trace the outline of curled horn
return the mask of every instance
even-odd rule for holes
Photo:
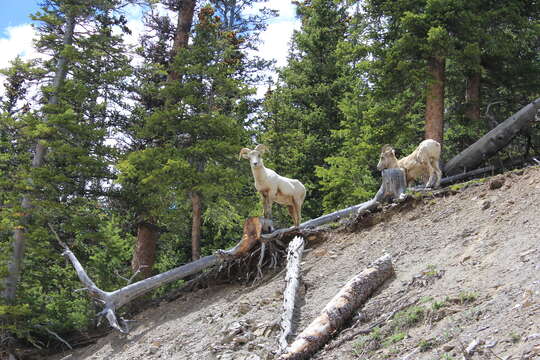
[[[240,150],[239,157],[238,159],[240,160],[244,154],[251,152],[251,149],[247,148],[243,148]]]
[[[260,152],[261,152],[261,154],[269,150],[269,149],[266,145],[260,144],[256,146],[255,149],[256,150]]]
[[[387,152],[393,150],[393,149],[390,145],[386,144],[382,147],[381,151],[382,153]]]

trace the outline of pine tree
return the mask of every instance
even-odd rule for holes
[[[322,210],[320,204],[322,197],[321,186],[315,174],[315,167],[324,165],[324,159],[335,153],[340,147],[340,140],[332,137],[332,132],[338,129],[343,118],[339,106],[340,99],[347,89],[347,84],[342,83],[340,79],[344,70],[337,54],[337,46],[344,38],[347,28],[347,15],[344,7],[336,2],[328,0],[314,0],[310,1],[297,2],[297,16],[301,19],[302,28],[294,33],[287,66],[279,71],[279,79],[274,89],[268,92],[265,102],[265,112],[262,116],[261,123],[265,132],[261,139],[270,149],[268,165],[274,166],[278,173],[302,181],[308,190],[307,199],[303,207],[303,214],[308,217],[314,217],[321,214]]]
[[[51,54],[51,59],[24,71],[33,75],[28,80],[37,79],[46,84],[40,91],[37,102],[24,105],[20,111],[21,92],[5,104],[5,109],[12,109],[1,116],[1,126],[11,130],[2,142],[10,145],[16,161],[10,163],[7,175],[11,183],[0,182],[2,193],[7,193],[0,216],[2,227],[1,247],[6,250],[10,240],[6,236],[13,228],[15,233],[4,292],[4,301],[10,306],[2,307],[3,314],[10,318],[1,329],[30,339],[35,334],[48,333],[40,327],[46,322],[47,328],[61,331],[69,328],[86,326],[91,318],[84,298],[70,292],[75,283],[72,272],[62,266],[49,225],[53,226],[63,235],[79,241],[83,248],[99,247],[99,235],[90,233],[89,228],[98,231],[107,220],[99,209],[100,203],[107,194],[103,185],[113,177],[110,166],[114,153],[105,142],[108,131],[114,126],[114,108],[122,98],[123,80],[129,73],[128,59],[125,55],[120,36],[112,34],[112,27],[124,27],[125,19],[114,11],[122,4],[118,1],[99,1],[87,6],[71,1],[44,1],[42,9],[33,16],[39,22],[37,47],[43,52]],[[16,72],[19,65],[15,63],[11,84],[16,89]],[[76,25],[82,26],[80,31],[73,31]],[[51,77],[53,81],[49,84],[43,80]]]
[[[230,228],[231,222],[238,222],[233,228],[239,231],[239,214],[247,215],[251,208],[237,197],[248,183],[247,172],[238,177],[239,165],[235,157],[242,143],[248,142],[248,115],[258,103],[252,97],[254,90],[242,74],[251,66],[240,47],[245,40],[235,32],[226,29],[211,7],[205,7],[200,10],[190,45],[179,49],[168,65],[162,65],[168,61],[146,64],[144,70],[146,82],[140,85],[140,99],[144,99],[140,109],[136,110],[131,132],[138,143],[143,142],[144,149],[130,152],[120,166],[122,187],[136,213],[151,216],[165,230],[174,225],[169,222],[169,214],[191,210],[191,257],[195,260],[204,249],[199,250],[199,238],[208,239],[205,245],[210,249],[224,243],[222,238],[216,245],[213,233],[204,234],[204,230],[214,226]],[[204,214],[215,214],[218,208],[230,213],[231,218],[225,222],[221,216],[212,219]],[[159,76],[168,69],[179,76],[174,82]],[[185,198],[189,199],[191,209],[186,206]],[[181,241],[172,239],[167,231],[168,241]],[[184,232],[175,236],[182,239]],[[184,223],[182,230],[188,230]],[[170,247],[162,241],[164,247]]]

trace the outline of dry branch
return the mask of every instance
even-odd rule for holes
[[[450,160],[446,165],[443,172],[448,176],[457,174],[461,172],[465,172],[475,168],[482,162],[497,152],[509,143],[514,136],[528,123],[534,120],[537,112],[540,108],[540,98],[529,104],[510,117],[486,134],[476,142]]]
[[[280,229],[268,234],[264,234],[261,236],[264,241],[267,241],[278,238],[278,239],[291,234],[302,234],[304,230],[312,229],[325,224],[337,221],[352,215],[376,209],[380,202],[391,198],[400,200],[404,198],[404,192],[406,188],[405,175],[403,169],[386,169],[382,171],[383,181],[380,188],[374,198],[363,203],[346,208],[302,223],[297,227],[292,227]]]
[[[331,301],[327,305],[320,314],[296,339],[287,349],[287,353],[280,356],[278,360],[305,359],[326,343],[331,336],[342,327],[345,322],[350,318],[357,308],[367,301],[374,291],[393,275],[394,271],[390,255],[384,255],[363,271],[349,281]]]
[[[284,352],[288,345],[287,339],[293,330],[293,319],[295,308],[298,286],[300,282],[300,265],[305,243],[303,238],[297,235],[289,245],[287,252],[287,272],[285,277],[286,285],[284,295],[283,306],[284,310],[280,324],[281,330],[279,341],[280,350]]]

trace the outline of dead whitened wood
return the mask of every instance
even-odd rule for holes
[[[496,167],[492,165],[485,167],[481,168],[471,171],[443,178],[441,181],[441,185],[445,185],[453,183],[460,180],[479,175],[495,171]]]
[[[511,140],[522,128],[535,119],[536,114],[540,108],[540,97],[526,106],[490,131],[476,142],[450,160],[444,168],[444,172],[447,176],[456,174],[474,169],[480,164],[508,144]]]
[[[305,242],[303,238],[297,235],[289,244],[287,252],[287,270],[285,278],[286,286],[284,293],[283,307],[284,309],[280,323],[281,331],[278,342],[281,352],[285,351],[288,345],[287,337],[293,332],[293,317],[294,315],[298,288],[300,281],[300,265],[302,258]]]
[[[363,203],[346,208],[302,223],[297,227],[292,227],[280,229],[268,234],[260,235],[265,242],[276,238],[280,238],[288,234],[295,233],[302,233],[302,231],[315,228],[325,224],[341,220],[350,216],[376,209],[381,202],[391,199],[402,200],[405,198],[405,193],[406,188],[405,175],[402,169],[392,168],[394,169],[386,169],[382,171],[383,180],[381,185],[374,198]]]
[[[103,303],[104,309],[97,315],[106,317],[112,327],[120,332],[127,333],[129,330],[124,321],[121,325],[116,317],[115,310],[136,298],[158,287],[173,281],[178,280],[197,273],[220,262],[220,257],[213,255],[207,256],[190,263],[129,285],[111,292],[104,291],[97,287],[88,275],[76,257],[66,244],[62,243],[64,248],[63,255],[69,259],[75,269],[80,280],[86,287],[86,289],[93,298]]]
[[[300,359],[306,359],[318,349],[326,343],[332,334],[339,330],[343,325],[363,303],[365,303],[375,290],[394,274],[394,271],[390,255],[384,255],[359,274],[350,280],[327,305],[320,314],[296,339],[287,349],[287,352],[279,357],[279,360]]]
[[[405,191],[407,187],[406,179],[404,170],[400,168],[390,168],[382,171],[382,183],[379,190],[375,196],[373,200],[380,202],[391,199],[398,200],[403,200],[405,197]]]
[[[128,285],[112,292],[107,292],[97,287],[88,275],[84,268],[74,254],[69,248],[60,238],[52,226],[48,225],[58,241],[64,249],[63,255],[67,257],[71,262],[76,271],[79,278],[85,287],[83,290],[88,291],[91,297],[99,301],[104,305],[104,309],[97,315],[106,317],[112,327],[120,332],[127,333],[129,330],[125,321],[119,322],[114,311],[138,297],[154,289],[170,282],[182,279],[220,263],[225,259],[230,259],[240,257],[246,255],[260,239],[261,230],[264,223],[263,219],[258,217],[254,217],[246,220],[244,227],[244,234],[239,244],[228,250],[221,251],[217,254],[204,257],[192,262],[165,272]]]
[[[398,312],[415,304],[417,300],[410,302],[408,302],[394,309],[388,314],[383,315],[375,322],[368,327],[363,329],[358,329],[353,332],[348,334],[337,341],[326,346],[324,350],[330,350],[340,346],[344,343],[351,340],[355,338],[359,335],[365,335],[371,333],[375,328],[380,327],[390,320]],[[352,327],[342,332],[353,330],[356,325],[355,323]]]

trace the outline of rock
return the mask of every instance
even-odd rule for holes
[[[261,357],[255,354],[251,354],[244,358],[244,360],[261,360]]]
[[[501,188],[504,184],[504,178],[500,177],[492,179],[491,179],[488,184],[490,190],[493,190]]]
[[[482,344],[483,343],[481,340],[475,339],[472,341],[471,341],[465,350],[466,353],[470,355],[474,353],[478,345]]]
[[[154,345],[153,345],[149,347],[148,352],[151,354],[155,354],[159,349],[159,347]]]
[[[491,202],[488,200],[484,200],[481,204],[481,209],[484,210],[488,209],[491,205]]]
[[[252,308],[252,307],[249,303],[245,302],[240,302],[237,307],[237,311],[238,315],[244,315],[248,313]]]
[[[323,248],[320,248],[313,251],[313,256],[320,257],[324,256],[328,254],[328,252],[327,250]]]
[[[455,347],[455,346],[450,344],[446,344],[442,346],[443,351],[448,352],[452,351]]]

